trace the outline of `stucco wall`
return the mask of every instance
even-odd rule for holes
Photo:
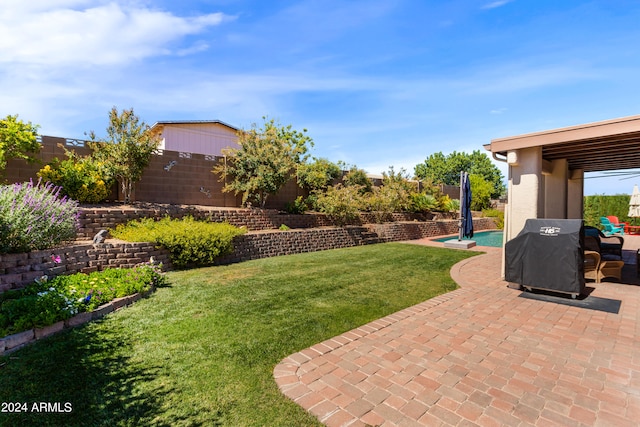
[[[238,148],[237,139],[237,132],[233,129],[218,123],[173,123],[171,124],[163,124],[161,136],[162,142],[161,148],[165,150],[200,154],[212,156],[222,156],[222,149],[231,147]]]

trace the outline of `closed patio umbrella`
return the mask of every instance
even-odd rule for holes
[[[472,194],[470,182],[468,173],[464,172],[463,171],[461,179],[461,191],[462,195],[461,200],[461,235],[467,238],[472,238],[474,234],[472,215],[471,210]]]

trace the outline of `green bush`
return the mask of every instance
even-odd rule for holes
[[[45,180],[62,187],[61,192],[69,197],[82,203],[97,203],[106,200],[110,195],[114,180],[110,178],[108,171],[104,163],[98,161],[90,157],[81,157],[71,151],[65,149],[65,153],[68,158],[64,160],[55,159],[50,163],[46,165],[38,172],[38,176]]]
[[[162,286],[166,284],[166,280],[161,270],[161,265],[142,264],[131,269],[110,269],[89,274],[79,273],[67,276],[59,276],[49,280],[45,276],[21,290],[8,291],[0,295],[0,337],[38,327],[43,327],[71,317],[80,312],[91,311],[104,304],[118,298],[149,290],[153,286]]]
[[[596,195],[584,197],[584,205],[583,218],[586,225],[602,228],[600,224],[600,217],[605,216],[617,216],[621,222],[634,222],[628,216],[629,209],[630,195],[624,194],[620,195]]]
[[[482,211],[490,206],[492,192],[494,192],[494,188],[493,184],[485,180],[482,175],[474,174],[469,174],[469,179],[472,191],[471,209],[475,211]]]
[[[373,191],[363,195],[361,201],[361,209],[372,213],[374,220],[378,223],[382,223],[389,220],[391,214],[395,211],[397,203],[397,194],[390,189],[385,187],[374,187]]]
[[[456,199],[452,199],[447,195],[445,195],[440,198],[439,203],[442,210],[446,212],[455,212],[460,210],[460,200]]]
[[[436,197],[430,194],[422,193],[411,193],[412,211],[415,212],[429,212],[438,209],[439,205],[438,201]]]
[[[343,176],[342,182],[345,187],[358,187],[361,195],[362,194],[372,191],[373,185],[372,181],[368,177],[365,171],[354,166],[352,166],[348,173]]]
[[[317,206],[320,212],[326,213],[333,222],[339,225],[345,225],[359,218],[359,211],[362,204],[362,197],[361,195],[362,187],[358,185],[343,186],[340,184],[328,188],[326,192],[318,194],[317,202]]]
[[[76,202],[60,196],[60,188],[48,183],[41,185],[41,179],[35,185],[32,180],[26,183],[0,186],[0,253],[17,253],[35,250],[52,248],[75,237],[77,224],[78,206]]]
[[[298,165],[296,174],[297,174],[298,183],[305,189],[311,192],[316,191],[323,191],[336,179],[340,176],[342,171],[338,165],[333,163],[326,159],[320,158],[314,158],[313,162],[309,163],[305,163]]]
[[[496,209],[486,209],[482,211],[483,215],[483,217],[490,217],[495,219],[496,227],[499,229],[504,229],[504,212]]]
[[[233,251],[232,241],[234,237],[245,233],[246,229],[233,226],[227,223],[214,223],[195,220],[191,217],[186,217],[180,220],[166,217],[161,220],[145,219],[132,221],[124,225],[117,226],[115,230],[111,230],[112,237],[128,241],[140,241],[155,242],[169,250],[173,267],[184,268],[191,266],[201,266],[212,265],[217,257],[229,254]]]
[[[298,196],[293,202],[289,202],[285,204],[285,211],[291,214],[303,214],[308,208],[306,201],[304,200],[302,196]]]

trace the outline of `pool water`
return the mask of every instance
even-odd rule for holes
[[[503,230],[498,230],[496,231],[482,231],[474,233],[473,239],[464,238],[463,240],[474,240],[478,246],[502,247],[503,239]],[[457,238],[457,236],[451,236],[435,239],[433,241],[442,242]]]

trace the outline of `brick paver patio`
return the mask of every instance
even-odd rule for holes
[[[500,279],[501,249],[483,248],[487,253],[462,261],[453,267],[451,273],[460,288],[318,344],[286,358],[274,370],[274,376],[282,392],[329,426],[638,426],[640,422],[640,286],[610,282],[588,283],[592,296],[621,300],[621,308],[617,314],[522,298],[519,290],[511,289]],[[637,283],[634,264],[624,273]]]

